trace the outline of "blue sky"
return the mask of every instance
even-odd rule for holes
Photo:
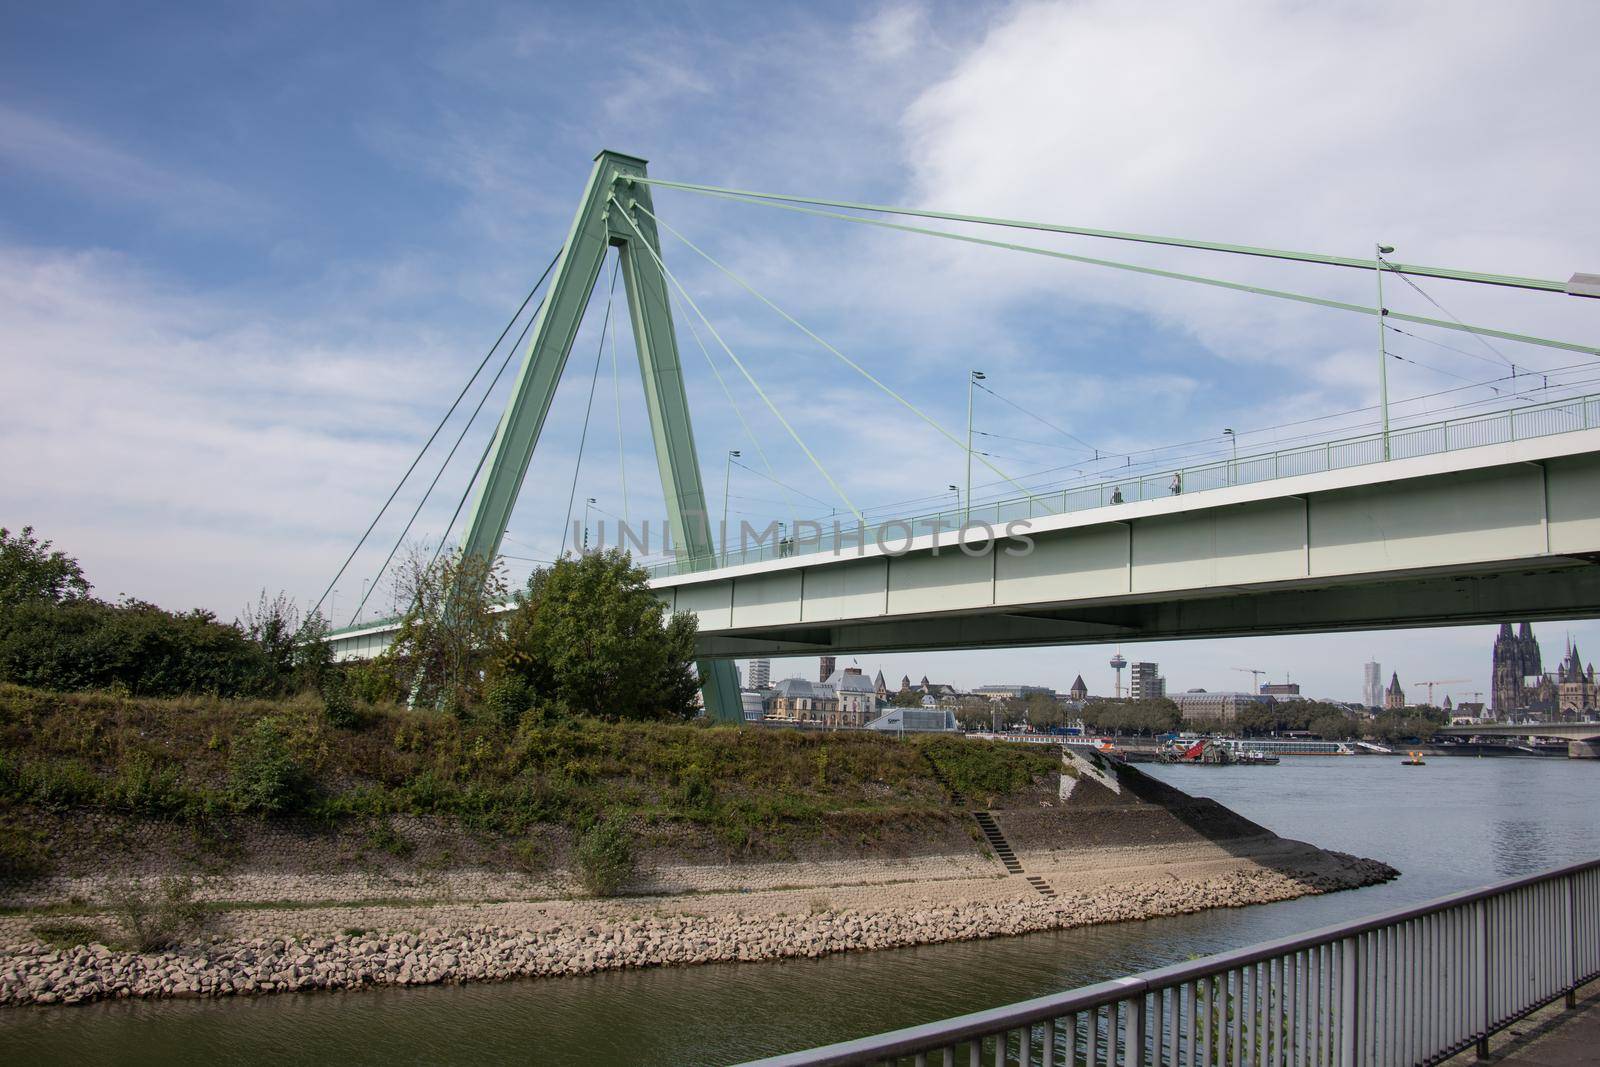
[[[1588,131],[1600,78],[1586,49],[1600,23],[1588,4],[1084,4],[528,5],[12,5],[0,17],[0,440],[0,523],[33,525],[82,557],[100,591],[233,614],[263,586],[313,600],[563,236],[594,152],[607,146],[649,158],[655,176],[1361,255],[1380,237],[1408,260],[1553,277],[1600,268],[1592,188],[1600,151]],[[1250,431],[1240,448],[1267,449],[1306,430],[1286,423],[1371,405],[1376,395],[1371,320],[661,191],[662,216],[951,429],[963,427],[966,369],[981,366],[999,392],[1105,450],[1218,451],[1224,425]],[[858,506],[942,497],[964,455],[669,237],[666,261]],[[627,328],[601,357],[582,470],[572,481],[604,301],[594,304],[513,520],[508,553],[548,559],[570,494],[631,515],[660,515],[660,495]],[[1419,678],[1472,677],[1455,695],[1486,687],[1489,630],[1175,643],[1124,652],[1161,660],[1174,684],[1225,688],[1245,680],[1232,665],[1288,672],[1327,695],[1354,697],[1368,655]],[[816,515],[834,495],[724,359],[720,366],[782,485],[736,469],[729,510],[752,521]],[[1108,649],[872,657],[864,666],[955,681],[1109,682]],[[1419,363],[1391,363],[1391,394],[1410,397],[1498,376],[1500,364],[1561,368],[1577,358],[1444,336],[1393,346]],[[1367,302],[1370,277],[1033,236],[1036,243]],[[1460,317],[1575,340],[1598,332],[1592,305],[1438,284],[1428,291]],[[976,422],[998,464],[1018,476],[1083,463],[1082,450],[1049,428],[981,395]],[[682,341],[709,495],[720,498],[726,449],[765,471],[697,348]],[[501,386],[422,513],[414,536],[439,536],[503,398]],[[337,609],[348,613],[417,501],[411,488],[340,586]],[[1390,305],[1427,314],[1423,298],[1404,291]],[[1494,399],[1467,389],[1431,405]],[[1593,647],[1600,628],[1576,623],[1571,633]],[[1539,630],[1557,650],[1566,626]],[[1600,379],[1579,367],[1556,381]]]

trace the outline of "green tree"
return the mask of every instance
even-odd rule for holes
[[[913,689],[906,689],[898,691],[891,695],[890,702],[892,706],[904,708],[915,707],[920,707],[923,695],[920,691]]]
[[[504,631],[499,609],[510,598],[500,563],[446,553],[435,559],[425,548],[418,548],[402,563],[395,581],[396,600],[407,606],[394,640],[383,659],[397,689],[420,704],[464,711],[481,701],[485,665],[500,658]]]
[[[24,526],[16,536],[0,526],[0,613],[23,603],[58,604],[86,599],[92,587],[83,574],[77,560],[52,547],[52,541],[38,541],[31,526]]]
[[[697,623],[691,614],[667,614],[666,607],[649,588],[647,573],[619,548],[564,558],[533,573],[508,621],[504,653],[497,673],[521,678],[536,699],[563,706],[573,712],[612,719],[686,719],[696,714],[695,695],[699,685],[692,666]]]

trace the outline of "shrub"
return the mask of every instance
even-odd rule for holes
[[[55,919],[39,922],[30,927],[31,932],[42,941],[55,948],[66,950],[97,943],[104,944],[107,940],[105,933],[98,926],[81,920],[67,919]]]
[[[485,708],[493,718],[508,729],[514,729],[521,719],[522,715],[533,707],[534,703],[532,688],[524,678],[515,674],[501,674],[492,679],[486,687],[484,700]]]
[[[337,729],[353,729],[360,724],[361,718],[347,682],[343,677],[335,672],[331,672],[323,681],[320,691],[324,715],[329,725]]]
[[[576,859],[582,884],[593,896],[607,897],[619,894],[634,873],[635,861],[633,842],[627,827],[620,818],[614,816],[592,824],[580,837],[576,851]]]
[[[133,813],[161,815],[177,810],[183,805],[183,797],[179,790],[177,770],[171,765],[158,768],[149,755],[137,753],[128,758],[108,787],[108,799],[116,806]]]
[[[47,874],[51,866],[48,854],[37,833],[29,827],[6,820],[0,820],[0,883],[8,881],[30,881]]]
[[[303,771],[290,751],[284,729],[276,718],[263,718],[254,723],[235,744],[230,760],[230,786],[235,801],[243,810],[275,813],[288,811],[298,806],[303,797]]]
[[[113,894],[110,903],[132,947],[140,952],[158,952],[174,947],[198,933],[204,927],[207,915],[205,906],[193,899],[194,885],[189,880],[170,877],[162,879],[160,894],[153,899],[143,896],[136,886],[126,886]]]

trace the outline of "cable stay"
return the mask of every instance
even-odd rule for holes
[[[902,232],[938,237],[959,242],[1043,256],[1062,260],[1299,302],[1332,309],[1373,316],[1380,315],[1380,308],[1222,279],[1070,253],[1052,249],[897,223],[766,199],[752,198],[743,194],[693,187],[697,190],[726,199],[766,206],[809,215],[835,219]],[[1561,341],[1389,310],[1386,317],[1420,324],[1557,349],[1600,355],[1600,346]],[[1357,261],[1370,271],[1374,266],[1373,260]],[[1546,283],[1541,283],[1531,288],[1544,288]]]
[[[857,519],[862,521],[862,514],[768,396],[744,364],[735,354],[676,277],[666,266],[662,258],[640,231],[636,222],[613,194],[609,201],[614,206],[666,278],[670,281],[719,345],[734,363],[780,423]]]
[[[1101,229],[940,211],[733,189],[640,176],[631,179],[651,185],[757,202],[803,204],[896,215],[1142,243],[1366,270],[1373,270],[1373,261],[1368,259]],[[1388,264],[1395,273],[1574,295],[1593,295],[1573,291],[1573,281],[1569,282],[1409,264]]]
[[[349,625],[354,625],[361,615],[367,601],[376,589],[381,578],[404,542],[415,522],[502,376],[505,372],[531,327],[544,303],[542,297],[514,343],[507,348],[505,356],[449,450],[382,564],[367,587]],[[448,528],[436,547],[432,560],[436,561],[448,533]]]
[[[735,272],[721,263],[669,224],[640,205],[640,210],[711,264],[736,282],[803,333],[905,407],[952,442],[965,450],[966,445],[948,429],[796,319]],[[1009,475],[985,458],[984,464],[1004,479],[1011,480]],[[1012,482],[1016,487],[1026,493],[1026,489],[1018,483]]]
[[[613,263],[613,268],[591,382],[569,496],[565,517],[562,526],[562,539],[558,556],[565,556],[567,537],[571,522],[571,517],[585,449],[589,424],[601,360],[605,353],[607,336],[609,332],[616,280],[620,263],[620,255]]]
[[[746,436],[754,447],[769,475],[773,472],[772,466],[758,437],[751,428],[739,404],[736,400],[693,324],[692,318],[683,313],[676,293],[669,289],[668,293],[674,313],[674,322],[682,321],[689,331],[723,393],[738,418]]]
[[[474,383],[556,265],[562,250],[558,249],[525,298],[437,424],[392,491],[313,607],[310,614],[316,614],[399,493]]]

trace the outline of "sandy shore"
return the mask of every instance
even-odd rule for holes
[[[492,872],[465,872],[399,881],[367,874],[304,877],[232,875],[201,879],[196,896],[209,904],[206,929],[183,950],[141,955],[91,943],[64,950],[44,943],[34,929],[62,917],[115,931],[115,917],[90,905],[43,907],[43,898],[97,900],[104,881],[81,879],[36,888],[22,911],[0,917],[0,1005],[77,1003],[106,998],[215,996],[582,974],[606,969],[784,958],[992,937],[1264,903],[1386,881],[1397,873],[1386,865],[1263,834],[1258,838],[1153,846],[1019,851],[1024,874],[1008,873],[993,857],[966,854],[905,859],[667,867],[642,882],[646,894],[602,900],[573,898],[562,881]]]

